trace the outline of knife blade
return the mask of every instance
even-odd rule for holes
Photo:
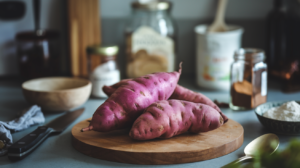
[[[8,158],[11,160],[18,160],[22,159],[32,152],[35,149],[50,135],[54,133],[60,133],[70,124],[75,120],[84,112],[84,108],[82,108],[74,111],[68,112],[65,114],[51,121],[50,123],[43,126],[40,126],[34,131],[25,136],[13,144],[12,145],[8,150]]]

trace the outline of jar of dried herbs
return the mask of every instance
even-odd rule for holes
[[[169,72],[174,71],[175,57],[175,30],[173,22],[169,14],[170,9],[171,5],[169,1],[152,1],[143,3],[138,1],[132,3],[132,15],[129,21],[125,30],[126,38],[127,72],[127,76],[131,78],[137,77],[151,73],[158,72]]]

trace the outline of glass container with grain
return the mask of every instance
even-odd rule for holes
[[[174,71],[175,57],[175,31],[174,24],[169,14],[171,6],[170,2],[166,1],[157,1],[143,2],[136,1],[132,3],[132,15],[125,29],[126,43],[127,68],[126,71],[127,77],[132,78],[138,77],[144,75],[156,72],[169,72]]]

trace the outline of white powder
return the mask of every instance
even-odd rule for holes
[[[285,121],[300,121],[300,105],[294,101],[290,101],[290,102],[285,103],[279,107],[275,107],[270,109],[262,115],[268,118]]]
[[[110,86],[108,85],[112,85],[120,81],[120,71],[117,69],[116,64],[114,61],[109,61],[107,62],[102,64],[96,67],[92,73],[90,75],[90,79],[92,83],[92,95],[96,97],[107,97],[105,93],[103,92],[102,87],[105,85]]]

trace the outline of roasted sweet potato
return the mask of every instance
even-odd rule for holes
[[[130,131],[129,136],[134,139],[139,140],[147,140],[157,138],[168,138],[184,133],[188,131],[192,133],[206,132],[217,128],[223,125],[224,121],[223,118],[217,110],[207,105],[200,103],[195,103],[187,101],[171,99],[172,100],[164,100],[156,102],[150,105],[144,112],[134,123]]]

